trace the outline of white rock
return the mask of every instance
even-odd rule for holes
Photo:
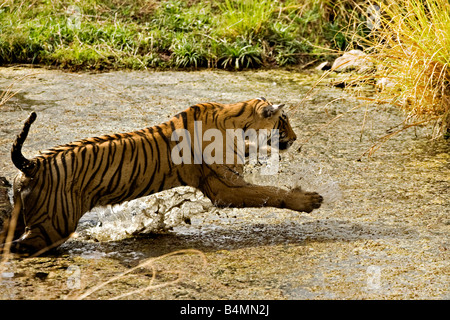
[[[330,69],[330,63],[327,61],[324,62],[320,64],[316,67],[315,68],[315,69],[320,71],[322,70],[326,70]]]
[[[351,70],[355,70],[360,73],[367,71],[373,67],[373,63],[369,60],[366,54],[360,50],[350,50],[335,60],[332,66],[332,71],[342,72]]]

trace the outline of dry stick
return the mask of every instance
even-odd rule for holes
[[[332,72],[342,66],[350,62],[350,60],[348,60],[333,68],[325,72],[324,73],[313,85],[307,92],[298,105],[300,105],[307,99],[314,88],[327,76]],[[343,116],[343,114],[336,117],[330,121],[324,126],[313,134],[313,136],[323,129],[323,128],[327,126],[336,120]],[[360,107],[361,106],[357,106],[345,112],[347,113],[351,111]],[[328,103],[329,104],[337,100],[341,99],[342,98],[338,98]],[[309,141],[311,137],[304,142],[306,143]]]
[[[362,157],[368,154],[369,157],[385,143],[390,138],[407,129],[411,127],[426,123],[435,120],[439,119],[439,116],[425,120],[408,125],[405,125],[400,129],[381,138],[379,143],[374,145],[362,154],[358,161],[361,161]],[[298,148],[298,152],[300,152],[303,145],[307,143],[314,136],[332,123],[344,116],[345,114],[361,107],[363,103],[352,108],[344,113],[337,116],[329,121],[315,132],[314,131],[313,135],[303,142],[303,144]],[[343,65],[349,62],[348,60],[340,65],[324,73],[310,89],[305,95],[299,104],[299,105],[308,97],[311,92],[318,84],[321,81],[331,72]],[[359,97],[356,99],[372,102],[383,102],[378,99],[363,97]],[[362,130],[364,129],[366,119],[367,109],[366,110],[363,121]],[[341,98],[338,98],[328,103],[329,104]],[[361,136],[362,138],[362,131]]]
[[[156,274],[153,274],[151,281],[151,282],[147,287],[135,290],[118,296],[113,297],[107,300],[117,300],[134,294],[143,292],[149,290],[160,288],[175,284],[181,281],[182,277],[180,276],[176,279],[172,281],[152,286],[151,284],[155,278]],[[175,270],[169,273],[176,273],[179,275],[185,272]]]
[[[360,142],[362,142],[363,135],[366,121],[368,112],[368,105],[366,105],[366,108],[364,114],[363,122],[361,128],[360,138]]]
[[[313,85],[306,93],[302,99],[298,104],[299,105],[301,105],[309,96],[309,95],[311,92],[332,70],[331,70],[324,72],[324,73]]]
[[[122,297],[138,292],[148,290],[165,286],[172,284],[176,282],[181,281],[181,276],[175,280],[168,283],[152,286],[153,281],[156,275],[156,273],[152,264],[154,262],[170,256],[182,253],[190,253],[199,254],[203,259],[203,269],[207,263],[204,253],[198,250],[194,249],[185,249],[173,252],[154,258],[148,259],[141,263],[137,266],[127,270],[116,276],[92,288],[76,299],[81,300],[87,297],[96,291],[108,284],[119,279],[125,275],[137,269],[151,265],[153,270],[152,274],[153,274],[150,285],[143,289],[139,289],[132,292],[128,294],[124,294],[111,299],[114,299]]]
[[[377,150],[387,141],[394,136],[407,129],[411,127],[420,125],[440,118],[441,117],[437,116],[432,118],[417,122],[407,125],[405,125],[400,129],[394,132],[388,134],[380,138],[378,144],[376,144],[364,152],[358,160],[359,161],[367,154],[369,158],[376,150]]]
[[[312,91],[325,77],[337,68],[341,66],[342,64],[333,69],[331,69],[325,72],[324,73],[313,85],[306,93],[298,105],[301,105],[309,96]],[[307,143],[311,138],[324,128],[324,126],[317,131],[301,145],[297,150],[299,153],[301,150],[303,145]],[[337,120],[337,118],[336,118],[332,121]],[[331,123],[330,121],[327,125]],[[344,64],[348,62],[343,63]]]

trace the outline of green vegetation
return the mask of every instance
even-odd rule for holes
[[[76,1],[46,0],[23,1],[7,0],[0,7],[0,64],[17,63],[30,63],[51,65],[75,70],[125,68],[133,69],[187,67],[209,67],[238,69],[265,66],[269,67],[302,64],[330,52],[328,49],[344,49],[348,44],[349,39],[344,31],[348,24],[348,18],[352,13],[351,1],[343,1],[337,6],[330,0],[295,1],[257,0],[188,1],[172,0],[155,1],[151,0],[80,0]]]
[[[369,28],[365,20],[374,13],[368,11],[368,2],[361,0],[219,0],[215,1],[185,0],[103,0],[7,0],[0,4],[0,65],[15,63],[39,64],[77,70],[89,70],[165,68],[219,68],[237,70],[248,68],[305,65],[315,60],[333,59],[332,53],[357,47],[369,53],[376,67],[369,74],[363,75],[363,79],[379,79],[384,84],[377,100],[396,104],[409,114],[404,129],[415,123],[436,120],[436,136],[443,134],[445,129],[450,127],[450,5],[447,0],[380,0],[381,14],[378,21],[373,21],[379,28]]]

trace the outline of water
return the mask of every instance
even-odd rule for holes
[[[303,150],[294,145],[281,159],[278,175],[266,176],[259,174],[259,167],[246,166],[246,180],[286,188],[300,185],[305,191],[318,191],[326,199],[321,208],[309,214],[274,208],[217,209],[193,189],[175,189],[110,208],[96,209],[84,216],[78,229],[80,237],[66,242],[52,255],[30,259],[15,259],[5,271],[15,275],[0,282],[0,297],[7,299],[59,299],[76,294],[67,285],[69,266],[79,267],[82,289],[100,283],[146,259],[189,248],[203,250],[208,262],[207,270],[182,255],[162,260],[158,267],[162,271],[187,270],[187,277],[178,285],[163,287],[131,297],[146,299],[285,299],[308,298],[365,299],[449,299],[448,283],[450,160],[448,141],[429,142],[427,127],[412,128],[389,140],[370,158],[357,159],[389,129],[403,122],[404,117],[398,110],[375,106],[369,108],[366,118],[364,108],[356,109],[325,128],[324,124],[358,104],[333,87],[317,86],[313,98],[303,100],[305,89],[316,81],[307,74],[284,70],[240,72],[209,71],[193,72],[110,72],[96,74],[68,73],[57,70],[40,69],[38,76],[26,78],[16,85],[24,92],[19,104],[12,100],[2,107],[0,121],[0,173],[10,181],[17,172],[10,160],[10,148],[31,108],[38,112],[38,119],[33,125],[24,147],[24,154],[30,157],[47,148],[79,139],[104,134],[130,131],[161,123],[188,106],[199,102],[214,101],[228,103],[264,96],[274,103],[287,103],[289,118]],[[142,271],[113,283],[92,298],[105,299],[148,286],[151,271]],[[31,71],[24,68],[0,68],[0,84],[5,88],[18,77]],[[132,236],[141,232],[160,233],[146,237]],[[379,290],[367,290],[367,284],[379,284]],[[34,275],[48,273],[46,281]],[[381,270],[379,276],[371,270]]]

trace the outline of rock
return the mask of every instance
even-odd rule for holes
[[[36,272],[35,275],[35,277],[43,281],[46,280],[49,274],[48,272]]]
[[[373,68],[373,64],[368,58],[366,54],[360,50],[350,50],[342,55],[342,56],[336,59],[333,64],[331,69],[334,71],[341,72],[353,70],[362,73],[369,70]]]
[[[331,64],[327,61],[325,62],[324,62],[315,67],[315,69],[320,71],[323,70],[327,70],[331,69]]]

